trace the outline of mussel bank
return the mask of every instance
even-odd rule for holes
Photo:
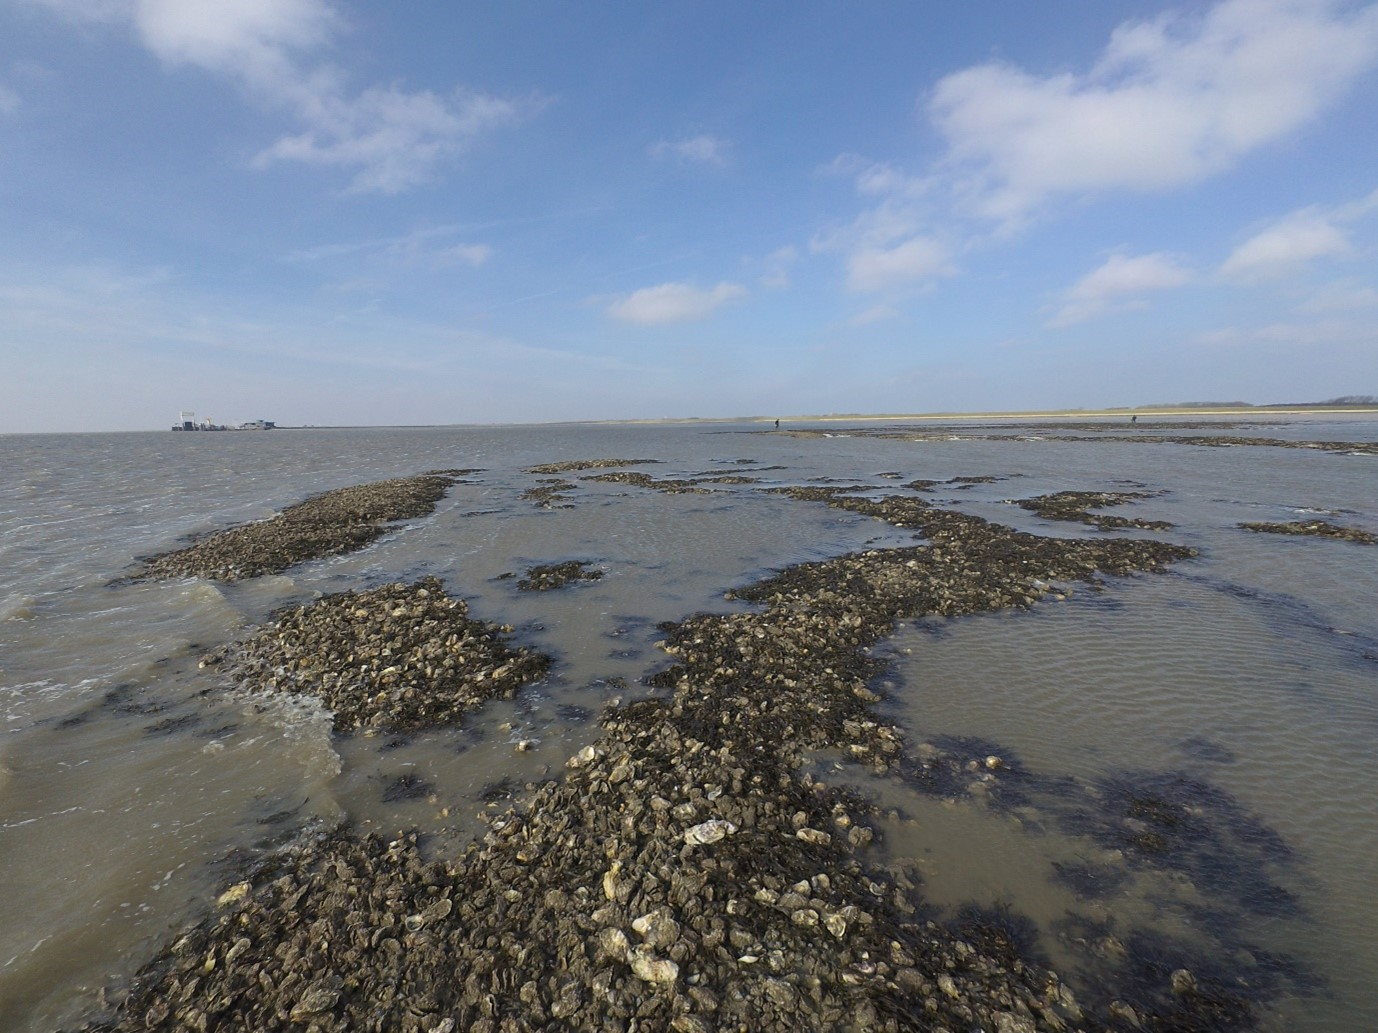
[[[663,625],[668,664],[644,680],[660,694],[607,708],[596,741],[568,759],[562,776],[529,785],[479,840],[448,856],[431,857],[419,834],[363,835],[346,826],[305,832],[294,844],[244,867],[203,920],[174,939],[126,985],[110,991],[86,1030],[475,1030],[931,1030],[1027,1033],[1037,1030],[1220,1030],[1249,1028],[1253,1006],[1236,988],[1185,968],[1155,971],[1131,1003],[1107,987],[1079,997],[1023,948],[1016,921],[979,913],[939,921],[910,866],[883,862],[877,807],[855,791],[811,777],[805,758],[821,752],[866,771],[940,785],[979,782],[992,797],[1023,776],[1016,764],[981,744],[919,750],[877,712],[880,663],[869,650],[904,619],[1027,607],[1070,583],[1162,570],[1194,553],[1181,545],[1108,535],[1068,540],[1024,533],[906,495],[860,496],[854,488],[772,488],[804,503],[825,503],[917,531],[922,545],[870,550],[795,566],[731,593],[753,608]],[[456,724],[467,710],[540,678],[549,660],[506,641],[510,630],[473,621],[437,580],[331,596],[283,614],[257,635],[206,658],[251,691],[307,693],[325,700],[342,735]],[[1123,794],[1130,814],[1157,839],[1124,847],[1161,852],[1181,817],[1160,795]],[[213,576],[241,576],[257,562],[225,542]],[[1062,498],[1067,513],[1129,500],[1127,496]],[[532,470],[552,474],[631,462],[607,460]],[[616,478],[634,486],[658,486],[640,473]]]

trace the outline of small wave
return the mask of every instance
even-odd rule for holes
[[[20,593],[8,595],[0,606],[0,620],[29,620],[36,617],[37,598]]]
[[[332,746],[334,714],[317,699],[285,693],[253,693],[242,689],[236,690],[242,702],[241,711],[245,716],[252,716],[274,728],[289,742],[292,752],[303,764],[309,777],[327,780],[338,775],[342,769],[342,759]],[[248,745],[256,740],[251,740],[240,745]]]
[[[46,680],[0,686],[0,730],[17,731],[38,721],[66,711],[74,701],[84,700],[91,686],[99,683],[99,679],[87,679],[74,685]]]
[[[224,593],[214,584],[207,581],[197,580],[179,583],[180,590],[179,595],[187,603],[213,606],[223,603],[225,599]]]
[[[7,830],[32,825],[47,819],[59,817],[84,811],[85,807],[81,805],[76,805],[59,810],[50,813],[12,821],[0,822],[0,830]]]

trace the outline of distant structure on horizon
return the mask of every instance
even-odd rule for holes
[[[179,412],[177,421],[171,429],[178,432],[197,431],[258,430],[269,430],[276,429],[275,422],[261,419],[242,424],[232,428],[226,425],[217,425],[209,417],[197,423],[194,411],[183,410]]]

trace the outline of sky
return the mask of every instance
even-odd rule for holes
[[[1378,4],[1328,0],[1222,0],[1218,3],[835,0],[367,3],[357,0],[0,0],[0,433],[165,429],[183,409],[223,423],[267,419],[286,425],[383,425],[1086,408],[1196,401],[1292,402],[1378,391]]]

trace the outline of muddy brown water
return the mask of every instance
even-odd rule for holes
[[[977,758],[993,752],[1024,773],[1019,798],[988,800],[967,782],[935,795],[899,779],[876,779],[835,757],[814,757],[820,776],[856,786],[890,811],[878,851],[917,862],[930,902],[954,911],[969,903],[1005,906],[1037,928],[1036,946],[1068,977],[1094,981],[1100,960],[1159,940],[1229,949],[1234,966],[1273,986],[1264,1027],[1309,1030],[1378,1027],[1378,911],[1370,903],[1378,871],[1378,620],[1378,547],[1250,534],[1238,522],[1295,520],[1323,510],[1339,522],[1378,531],[1378,458],[1289,449],[1042,440],[1026,426],[1008,440],[881,440],[831,425],[820,439],[722,426],[530,427],[2,437],[0,449],[0,1030],[46,1030],[78,1022],[101,986],[119,981],[207,905],[241,857],[270,849],[314,822],[350,821],[387,832],[418,826],[441,853],[480,831],[480,818],[595,738],[600,708],[648,691],[639,680],[667,663],[657,623],[743,606],[722,594],[780,567],[863,548],[913,544],[912,533],[838,510],[764,493],[760,487],[818,482],[874,485],[881,494],[917,478],[996,477],[988,483],[938,483],[927,498],[1042,535],[1089,536],[1107,532],[1044,520],[1004,501],[1065,490],[1163,492],[1109,512],[1173,522],[1173,531],[1109,533],[1159,537],[1201,550],[1170,573],[1115,581],[1022,611],[910,622],[874,650],[887,663],[879,711],[902,726],[910,746],[966,744]],[[196,663],[210,649],[243,636],[276,609],[331,592],[435,574],[482,619],[514,625],[516,638],[555,657],[551,676],[509,701],[493,702],[460,729],[401,736],[333,738],[328,715],[308,702],[245,696]],[[436,509],[359,553],[228,586],[197,581],[112,585],[139,557],[174,547],[182,536],[268,516],[313,492],[436,468],[477,468]],[[658,480],[728,472],[761,478],[759,485],[711,483],[712,494],[670,494],[568,474],[570,508],[543,508],[523,499],[535,464],[605,457],[661,459],[635,468]],[[1180,864],[1137,864],[1116,846],[1125,818],[1107,819],[1115,804],[1180,791],[1210,832]],[[552,592],[521,593],[505,575],[564,560],[584,560],[605,576]],[[1328,440],[1378,440],[1374,422],[1261,422],[1251,435]]]

